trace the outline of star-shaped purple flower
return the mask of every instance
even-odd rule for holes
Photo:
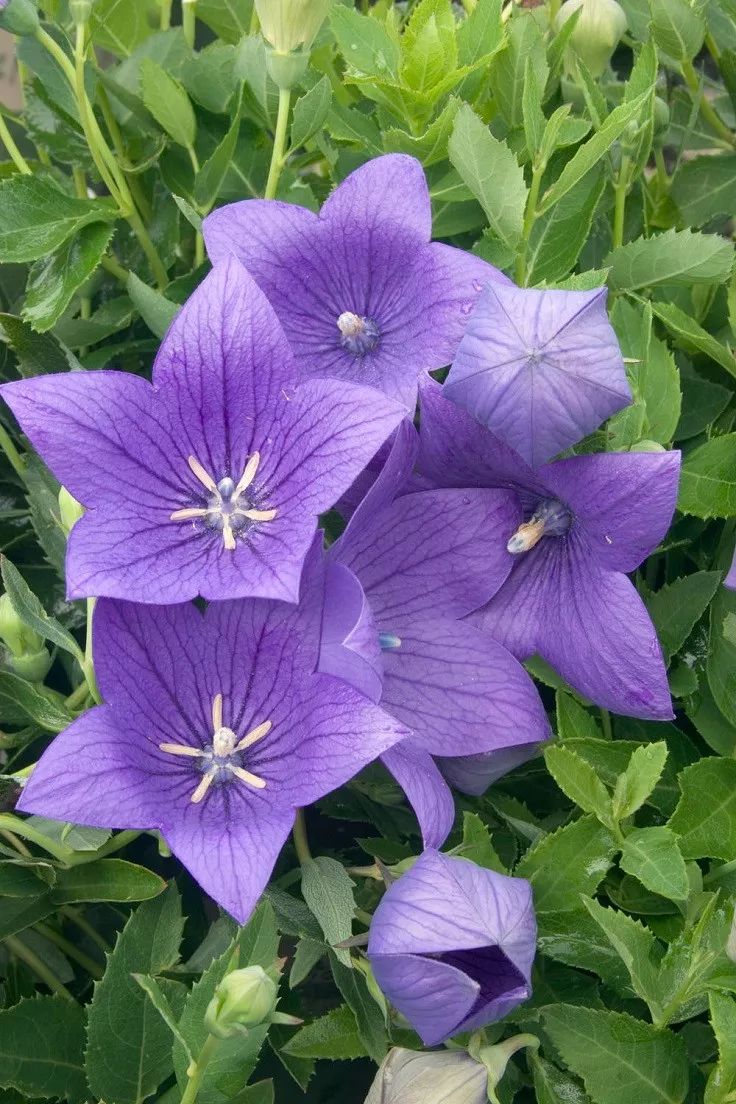
[[[435,1045],[459,1032],[474,1030],[498,1020],[531,995],[530,975],[536,947],[536,928],[530,882],[484,869],[468,861],[428,850],[389,888],[375,912],[370,929],[368,955],[378,984],[391,1003],[407,1018],[426,1045]]]
[[[513,448],[534,468],[585,436],[616,411],[629,404],[632,398],[619,345],[606,313],[606,288],[589,291],[534,290],[496,283],[486,287],[473,310],[446,382],[446,396],[466,409]]]
[[[382,759],[406,793],[417,814],[427,846],[440,846],[454,821],[454,802],[434,758],[477,753],[545,739],[549,733],[547,718],[531,679],[509,652],[483,632],[459,619],[486,602],[505,580],[514,560],[505,549],[505,534],[517,525],[521,514],[513,493],[484,489],[423,491],[394,500],[396,489],[404,485],[412,467],[417,445],[415,429],[408,421],[400,426],[384,465],[338,541],[329,550],[320,669],[346,679],[411,729],[412,736],[385,753]]]
[[[340,785],[406,733],[401,725],[341,681],[312,673],[316,660],[309,601],[297,608],[259,599],[210,604],[203,616],[193,605],[147,606],[102,599],[95,615],[95,669],[106,704],[86,712],[55,739],[36,767],[17,807],[22,811],[96,827],[160,830],[173,852],[208,893],[242,923],[254,907],[294,821],[295,809],[311,803]]]
[[[69,598],[98,595],[162,604],[201,596],[210,599],[256,596],[297,601],[302,564],[316,530],[317,516],[336,502],[400,421],[403,408],[370,389],[336,381],[300,379],[289,345],[267,300],[241,265],[231,258],[210,274],[182,309],[165,338],[154,365],[153,383],[126,373],[104,370],[32,378],[5,385],[1,391],[32,443],[58,478],[88,510],[70,534],[67,557],[67,585]]]
[[[680,464],[680,452],[581,455],[547,464],[535,472],[511,449],[460,408],[447,400],[438,385],[428,379],[422,388],[420,470],[425,483],[436,486],[516,488],[523,518],[507,531],[508,548],[515,562],[507,581],[472,619],[522,659],[538,652],[576,689],[599,705],[619,713],[663,721],[673,716],[664,662],[653,624],[627,573],[632,571],[656,548],[668,530],[676,503]]]
[[[318,216],[303,207],[273,201],[249,200],[219,208],[204,220],[203,233],[213,263],[234,254],[250,271],[275,308],[296,355],[310,374],[369,384],[414,409],[419,373],[447,365],[454,356],[470,311],[482,287],[490,281],[509,282],[501,272],[473,255],[440,243],[431,243],[431,203],[421,163],[406,155],[390,154],[369,162],[350,175],[327,200]]]

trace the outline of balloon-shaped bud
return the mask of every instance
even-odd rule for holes
[[[252,966],[241,969],[236,969],[225,976],[219,984],[205,1012],[204,1021],[208,1031],[219,1038],[227,1038],[244,1033],[250,1028],[260,1025],[271,1018],[277,998],[277,984],[261,966]]]
[[[34,35],[39,28],[40,24],[36,3],[30,0],[0,0],[0,27],[16,35],[23,36]]]
[[[487,1104],[487,1074],[485,1068],[462,1050],[424,1053],[401,1048],[393,1048],[382,1063],[364,1104]]]
[[[574,13],[579,11],[576,24],[571,34],[565,54],[565,64],[568,71],[574,72],[575,60],[581,60],[594,78],[600,77],[607,67],[615,49],[626,30],[627,18],[617,0],[566,0],[560,9],[555,24],[558,31]]]
[[[41,636],[23,622],[18,615],[8,594],[3,594],[0,598],[0,636],[8,651],[8,665],[17,674],[30,681],[42,681],[50,667],[52,660]]]
[[[301,48],[310,47],[327,15],[332,0],[255,0],[255,5],[259,20],[263,37],[278,53],[287,54]]]
[[[76,25],[85,25],[89,20],[93,5],[93,0],[69,0],[69,10],[73,20]]]
[[[633,452],[667,452],[666,448],[661,444],[652,440],[644,439],[631,446],[630,451]]]

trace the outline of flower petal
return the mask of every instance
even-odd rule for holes
[[[402,154],[388,154],[370,160],[349,175],[330,195],[321,210],[320,218],[329,222],[335,227],[343,227],[358,222],[370,231],[396,224],[415,235],[423,242],[430,242],[432,217],[429,191],[421,163],[413,157]]]
[[[426,1046],[435,1045],[454,1034],[474,1006],[480,991],[480,986],[462,971],[439,961],[408,954],[384,954],[374,953],[368,955],[377,983],[395,1007],[402,1013],[415,1029]]]
[[[327,570],[319,661],[319,672],[332,675],[348,683],[370,700],[377,703],[381,699],[383,670],[383,663],[378,633],[370,606],[358,580],[349,569],[338,563],[328,563]]]
[[[480,295],[488,284],[514,285],[501,271],[474,254],[442,243],[433,243],[430,247],[434,263],[433,277],[430,291],[433,298],[432,305],[426,307],[427,317],[433,332],[441,344],[436,353],[436,360],[443,356],[446,364],[457,358],[460,344]]]
[[[228,204],[214,211],[204,219],[202,229],[209,257],[214,265],[232,256],[236,257],[248,270],[259,285],[264,286],[289,281],[290,275],[284,261],[305,246],[307,237],[318,223],[318,216],[308,209],[294,204],[271,200],[254,199]]]
[[[382,755],[382,761],[401,787],[415,812],[420,826],[425,847],[441,847],[452,829],[455,816],[455,808],[452,794],[430,755],[409,739],[401,742]]]
[[[385,443],[336,505],[343,517],[350,518],[347,529],[354,524],[360,528],[365,517],[371,517],[393,501],[407,487],[418,451],[419,438],[412,422],[406,417],[401,422],[389,441]]]
[[[455,757],[443,757],[437,762],[441,773],[450,786],[463,793],[473,796],[482,796],[491,784],[508,773],[537,755],[541,745],[537,743],[520,743],[489,752]]]

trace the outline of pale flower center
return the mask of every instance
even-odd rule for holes
[[[256,451],[249,457],[242,475],[237,484],[228,476],[221,479],[217,483],[196,458],[192,456],[188,457],[188,464],[193,473],[210,495],[207,507],[190,507],[174,511],[170,516],[171,521],[203,520],[208,527],[222,531],[224,547],[229,550],[234,550],[236,546],[235,535],[247,526],[247,522],[269,522],[278,515],[275,509],[255,509],[246,493],[255,479],[260,463],[260,453]]]
[[[350,311],[341,313],[337,320],[337,326],[341,336],[341,344],[346,350],[355,356],[360,357],[374,349],[380,339],[380,331],[377,324],[371,319],[362,317]]]
[[[530,519],[521,524],[509,539],[506,546],[508,552],[515,555],[529,551],[537,545],[543,536],[563,536],[569,529],[572,519],[570,512],[564,504],[556,499],[544,499],[538,503]]]
[[[256,789],[263,789],[267,785],[265,780],[242,767],[242,753],[269,733],[273,723],[269,720],[251,729],[240,741],[233,730],[223,724],[223,700],[221,694],[216,694],[212,706],[212,722],[213,734],[211,744],[200,749],[189,745],[170,743],[159,743],[159,749],[168,754],[196,759],[201,778],[189,799],[195,804],[203,800],[213,783],[227,783],[237,779]]]

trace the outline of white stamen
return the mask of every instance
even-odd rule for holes
[[[214,494],[219,494],[216,483],[200,463],[194,456],[188,456],[187,462],[194,475],[202,483],[205,488]]]
[[[230,520],[227,516],[223,515],[223,539],[225,548],[230,551],[234,550],[236,547],[236,542]]]
[[[169,754],[199,758],[204,754],[201,750],[190,746],[170,743],[160,743],[159,749]]]
[[[212,709],[212,721],[213,731],[216,732],[223,727],[223,698],[221,693],[219,693],[213,698]]]
[[[260,453],[256,450],[248,460],[242,476],[237,485],[232,496],[236,499],[252,484],[258,469],[260,462]]]
[[[520,525],[507,543],[507,551],[512,554],[518,554],[526,552],[535,547],[545,533],[545,523],[543,519],[533,519]]]
[[[273,520],[277,515],[277,509],[262,510],[256,509],[248,509],[244,510],[238,509],[237,513],[253,521],[265,522]]]
[[[257,789],[262,789],[266,787],[266,781],[259,777],[244,769],[232,764],[228,764],[228,769],[240,780]]]
[[[197,803],[201,802],[207,793],[215,777],[216,772],[213,770],[207,772],[202,778],[195,790],[192,794],[190,799],[192,803]]]
[[[170,516],[170,521],[207,520],[207,524],[213,528],[221,528],[224,548],[231,552],[237,548],[236,535],[240,526],[233,527],[233,518],[238,517],[255,523],[269,522],[277,516],[277,509],[260,509],[250,506],[247,501],[241,506],[238,498],[249,489],[255,479],[261,460],[260,453],[256,449],[248,459],[239,482],[235,485],[230,476],[224,476],[218,484],[194,456],[189,456],[187,462],[193,473],[199,481],[213,496],[208,507],[188,507],[174,511]]]
[[[337,326],[344,337],[355,337],[361,334],[365,328],[364,320],[356,314],[350,311],[341,313],[337,320]]]
[[[170,516],[170,520],[175,521],[180,521],[206,517],[210,510],[203,508],[186,508],[173,512]]]
[[[269,719],[250,731],[235,747],[235,751],[241,751],[246,749],[254,744],[270,732],[272,727],[272,723]]]

